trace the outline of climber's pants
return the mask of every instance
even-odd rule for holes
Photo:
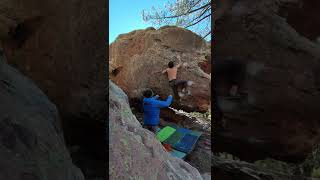
[[[177,80],[176,79],[169,81],[170,88],[171,87],[173,90],[175,95],[179,94],[178,93],[178,87],[181,86],[184,88],[188,87],[187,86],[187,82],[189,81],[183,80]]]

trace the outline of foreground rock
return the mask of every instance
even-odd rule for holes
[[[174,61],[177,63],[176,55],[182,54],[182,62],[188,63],[179,70],[177,79],[192,80],[194,83],[191,89],[192,95],[183,97],[179,104],[177,100],[173,106],[179,109],[183,109],[187,111],[207,111],[210,103],[210,74],[211,70],[209,65],[211,61],[210,46],[200,37],[188,30],[176,27],[170,27],[166,26],[156,30],[152,28],[148,28],[144,30],[138,30],[125,34],[119,36],[109,47],[109,75],[112,80],[127,93],[130,99],[140,98],[142,91],[146,88],[151,88],[164,99],[172,93],[166,76],[159,71],[166,69],[169,61]]]
[[[0,179],[7,179],[16,180],[29,179],[40,180],[44,179],[51,180],[84,180],[82,173],[73,163],[66,148],[60,123],[58,112],[56,108],[40,90],[28,79],[22,75],[18,71],[4,63],[2,57],[0,57],[0,142],[0,154],[1,158],[0,165],[1,170],[0,175]]]
[[[253,164],[252,164],[245,162],[230,160],[222,158],[216,156],[212,156],[213,168],[212,178],[215,179],[231,180],[235,179],[240,180],[316,180],[319,178],[312,178],[300,176],[295,176],[287,174],[284,174],[279,172],[261,168]]]
[[[0,12],[0,39],[1,47],[4,51],[8,62],[33,81],[48,97],[58,108],[62,122],[66,142],[68,146],[80,146],[79,152],[86,152],[76,156],[89,160],[82,161],[78,158],[73,160],[82,168],[85,175],[88,168],[96,172],[99,168],[90,165],[92,160],[97,161],[97,166],[105,167],[107,162],[104,161],[105,153],[102,149],[104,148],[104,122],[107,115],[107,100],[106,96],[107,82],[106,74],[107,66],[105,54],[106,44],[105,40],[107,35],[105,29],[107,25],[105,19],[107,11],[106,1],[102,0],[98,1],[76,0],[69,1],[57,0],[33,0],[27,1],[15,0],[1,1]]]
[[[195,149],[189,154],[186,160],[189,163],[194,167],[196,167],[199,171],[201,173],[211,173],[212,162],[211,161],[212,157],[211,142],[211,138],[210,134],[203,134],[200,138],[196,145]]]
[[[131,111],[128,103],[128,99],[125,93],[111,81],[109,81],[109,95],[110,99],[109,108],[109,175],[110,179],[165,179],[194,180],[202,178],[198,171],[187,163],[182,160],[173,157],[165,151],[160,142],[155,139],[154,134],[147,130],[143,129]]]
[[[1,3],[0,12],[0,40],[9,64],[13,65],[23,73],[33,80],[37,85],[57,106],[63,120],[63,125],[67,139],[73,141],[72,137],[81,137],[82,142],[87,137],[83,135],[83,131],[95,126],[96,121],[104,122],[106,115],[106,110],[105,90],[107,82],[105,76],[107,65],[105,62],[105,51],[106,23],[105,19],[106,13],[106,1],[95,1],[95,2],[83,0],[68,1],[56,0],[34,0],[28,1],[12,0]]]
[[[241,85],[248,93],[248,97],[240,101],[227,100],[222,97],[217,98],[223,111],[226,124],[226,130],[217,132],[215,150],[234,154],[242,159],[251,161],[268,157],[285,160],[298,161],[303,159],[311,150],[313,145],[320,141],[319,105],[320,97],[319,88],[320,46],[314,42],[315,37],[314,29],[319,29],[318,22],[313,25],[310,31],[304,29],[304,23],[316,21],[316,12],[319,3],[313,4],[308,1],[296,0],[267,0],[259,1],[241,0],[232,4],[216,22],[215,37],[216,46],[215,51],[215,60],[218,61],[228,57],[239,61],[247,66],[247,80]],[[225,94],[224,85],[216,84],[218,95]],[[301,12],[306,15],[298,18],[308,17],[309,18],[296,22],[291,18],[297,16]],[[296,3],[302,3],[301,10],[290,7],[300,7]]]

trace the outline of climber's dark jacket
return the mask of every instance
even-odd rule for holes
[[[172,100],[173,99],[171,95],[169,95],[166,101],[161,101],[156,99],[156,97],[146,98],[143,99],[143,103],[144,119],[144,125],[152,126],[156,126],[159,125],[160,121],[159,117],[160,113],[160,108],[164,108],[169,106],[171,104]]]

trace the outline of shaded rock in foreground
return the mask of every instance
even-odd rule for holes
[[[77,144],[98,139],[94,138],[86,139],[89,137],[82,131],[96,131],[94,127],[105,121],[107,104],[106,103],[105,92],[107,81],[105,77],[107,68],[105,61],[105,50],[106,46],[105,39],[107,34],[105,30],[106,24],[105,18],[107,13],[106,6],[107,2],[102,0],[98,1],[75,0],[73,1],[51,0],[33,0],[29,1],[13,0],[1,2],[0,13],[0,40],[9,64],[14,66],[21,72],[31,79],[50,99],[56,105],[60,112],[67,143]],[[103,141],[101,137],[101,141],[94,144],[98,144]],[[94,146],[93,142],[92,144],[87,146]]]
[[[230,160],[221,158],[216,156],[211,156],[214,158],[212,159],[213,165],[212,163],[213,169],[212,177],[213,179],[234,180],[234,179],[241,180],[313,180],[313,178],[309,178],[300,176],[294,176],[286,174],[283,174],[275,171],[271,171],[266,169],[262,169],[253,164],[252,164],[245,162]]]
[[[60,123],[58,112],[56,108],[40,90],[27,78],[22,75],[16,70],[3,62],[2,56],[0,59],[0,139],[0,154],[1,158],[0,165],[0,179],[7,179],[16,180],[29,179],[40,180],[44,179],[51,180],[85,180],[79,168],[74,165],[66,148]]]
[[[210,134],[203,134],[200,138],[196,145],[195,149],[189,154],[186,160],[189,163],[194,167],[196,167],[199,171],[201,173],[211,173],[212,161],[211,163],[212,155],[211,145],[205,144],[205,142],[210,142],[210,144],[211,144],[211,139]]]
[[[215,30],[215,62],[228,57],[240,60],[242,64],[247,64],[247,80],[241,85],[248,93],[248,97],[242,101],[230,101],[222,98],[220,102],[226,124],[226,131],[216,132],[220,136],[216,138],[215,150],[222,152],[228,152],[237,156],[241,159],[251,161],[268,157],[288,161],[302,161],[312,149],[312,145],[320,141],[319,103],[320,99],[319,87],[320,46],[303,36],[312,33],[294,29],[295,26],[290,26],[282,14],[289,6],[300,7],[295,2],[307,3],[302,0],[263,0],[259,1],[243,0],[234,3],[216,23]],[[223,85],[215,84],[218,96],[225,93]],[[320,7],[310,9],[310,11],[302,10],[306,14],[315,14]],[[302,27],[304,22],[298,21],[296,26]],[[309,22],[316,21],[318,19],[305,19]],[[314,29],[319,28],[315,22]],[[292,11],[289,15],[293,16]]]
[[[92,159],[99,166],[104,169],[106,168],[105,153],[104,149],[105,145],[103,137],[104,135],[104,123],[107,116],[107,98],[106,94],[107,84],[106,72],[107,68],[106,57],[106,40],[107,32],[105,29],[107,26],[105,19],[107,11],[106,1],[102,0],[97,1],[77,0],[68,1],[58,0],[33,0],[27,1],[15,0],[1,1],[0,12],[0,42],[6,56],[8,63],[16,68],[25,75],[31,79],[48,97],[57,107],[59,111],[65,138],[67,146],[80,146],[80,158],[71,154],[74,158],[74,162],[86,173],[85,169],[89,169],[96,172],[98,168],[90,166]],[[88,160],[83,161],[81,157]]]
[[[125,93],[111,81],[109,81],[109,95],[110,99],[109,108],[109,175],[110,179],[127,179],[131,177],[135,179],[167,179],[192,180],[203,179],[197,169],[180,159],[175,158],[166,152],[164,148],[158,140],[156,140],[154,134],[142,127],[136,118],[132,113],[128,103],[128,99]]]

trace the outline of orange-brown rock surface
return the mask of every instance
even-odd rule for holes
[[[113,81],[127,93],[130,99],[140,97],[142,91],[146,88],[151,88],[157,94],[164,98],[172,93],[170,86],[169,88],[168,80],[165,74],[158,72],[166,69],[169,61],[173,61],[177,64],[176,56],[180,53],[182,62],[185,63],[178,71],[177,79],[189,80],[195,82],[191,87],[191,95],[182,97],[181,102],[175,101],[175,106],[187,110],[205,111],[208,109],[210,100],[210,77],[208,65],[211,56],[210,47],[203,39],[192,32],[188,30],[171,26],[166,26],[156,30],[153,28],[148,28],[144,30],[138,30],[125,34],[120,35],[109,47],[109,78]]]

